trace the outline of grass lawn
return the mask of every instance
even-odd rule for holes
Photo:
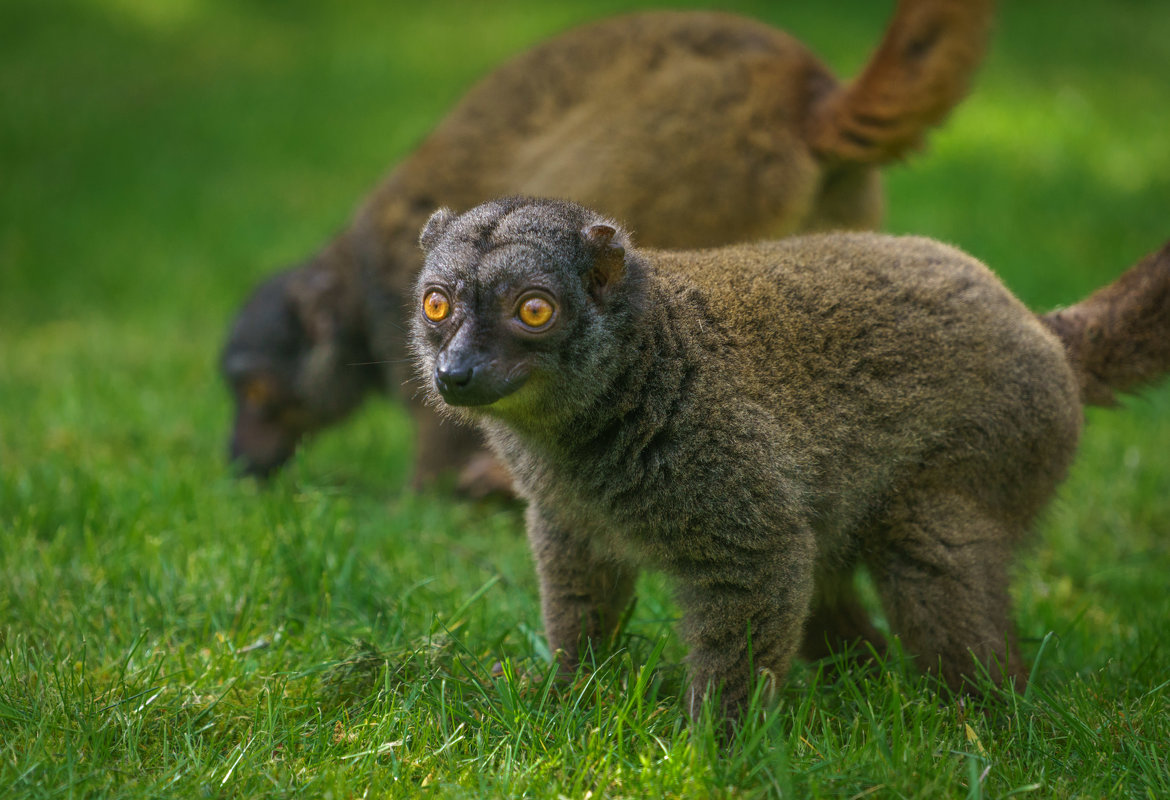
[[[671,627],[677,612],[664,580],[648,575],[618,650],[571,688],[552,684],[539,620],[538,594],[516,507],[461,504],[444,490],[418,496],[405,489],[412,445],[407,418],[397,406],[373,403],[351,424],[322,436],[268,489],[231,478],[224,462],[229,407],[214,365],[227,322],[254,281],[321,245],[387,167],[409,150],[472,81],[505,56],[575,22],[646,4],[616,0],[437,2],[398,12],[392,4],[177,0],[6,0],[0,7],[0,797],[30,797],[843,797],[1170,797],[1170,382],[1110,410],[1090,409],[1078,464],[1016,572],[1017,619],[1035,675],[1028,694],[983,715],[940,697],[901,659],[874,673],[837,672],[832,664],[798,664],[776,703],[755,710],[729,754],[717,747],[709,724],[688,727],[681,713],[682,648]],[[889,230],[938,236],[982,257],[1034,308],[1070,303],[1170,238],[1170,6],[1159,0],[1005,1],[993,50],[972,95],[924,153],[889,171]],[[798,34],[844,75],[852,74],[876,44],[892,2],[726,2]]]

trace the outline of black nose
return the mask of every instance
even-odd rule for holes
[[[471,381],[474,370],[473,366],[461,365],[450,367],[440,366],[435,369],[435,379],[441,390],[456,389],[466,387]]]

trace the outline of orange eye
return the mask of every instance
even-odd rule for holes
[[[423,300],[423,312],[426,318],[433,322],[439,322],[445,319],[450,313],[451,308],[450,303],[445,294],[438,290],[434,290],[427,293]]]
[[[273,388],[268,380],[261,378],[256,378],[248,381],[243,387],[242,392],[245,403],[254,408],[260,408],[267,405],[274,393]]]
[[[532,295],[522,300],[517,312],[517,317],[527,327],[535,329],[545,327],[554,316],[555,308],[550,301],[540,295]]]

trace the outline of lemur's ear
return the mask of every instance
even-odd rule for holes
[[[444,206],[433,213],[424,226],[419,236],[419,245],[425,251],[431,250],[451,222],[455,219],[456,215]]]
[[[621,279],[625,272],[625,248],[618,242],[614,241],[618,229],[608,224],[598,223],[587,227],[581,231],[586,245],[593,255],[593,263],[586,276],[587,285],[591,295],[599,302],[603,301],[613,286]]]

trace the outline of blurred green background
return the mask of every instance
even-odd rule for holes
[[[242,713],[275,680],[287,699],[303,692],[307,709],[274,711],[270,732],[333,721],[331,706],[301,682],[366,640],[393,652],[458,621],[465,650],[484,659],[540,653],[536,589],[514,508],[457,504],[443,490],[417,497],[404,490],[412,444],[404,413],[388,403],[371,404],[352,424],[322,436],[267,490],[231,478],[224,461],[230,407],[215,362],[229,319],[257,280],[310,254],[343,225],[363,194],[432,127],[470,84],[510,54],[581,21],[635,8],[715,6],[767,20],[803,39],[843,77],[852,76],[876,46],[894,4],[861,0],[655,4],[606,0],[395,3],[291,0],[3,0],[0,4],[0,588],[0,730],[5,732],[3,772],[19,788],[72,785],[91,789],[141,780],[146,793],[169,777],[158,741],[188,731],[178,713],[158,719],[137,750],[119,739],[96,745],[107,700],[136,691],[133,675],[153,664],[170,678],[158,707]],[[1039,310],[1073,302],[1170,238],[1170,4],[1160,0],[1006,0],[974,91],[922,152],[888,171],[888,230],[941,237],[986,260],[1027,303]],[[1044,633],[1058,631],[1060,644],[1041,672],[1063,703],[1109,719],[1112,697],[1137,697],[1166,678],[1165,577],[1170,566],[1170,386],[1161,386],[1111,411],[1091,410],[1081,458],[1016,581],[1021,625],[1032,658]],[[668,592],[651,578],[631,631],[653,639],[673,614]],[[207,764],[219,764],[238,738],[238,723],[224,717],[208,746]],[[1066,754],[1025,759],[1002,790],[1062,760]],[[84,750],[92,761],[63,777],[47,766]],[[1072,783],[1110,770],[1082,753]],[[259,637],[270,644],[242,661],[232,655]],[[236,686],[221,706],[208,699]]]
[[[438,2],[407,7],[378,2],[198,2],[194,0],[7,0],[0,9],[0,205],[4,328],[95,317],[190,327],[220,326],[255,279],[313,250],[343,224],[359,197],[426,132],[472,81],[508,55],[576,22],[653,3],[616,2]],[[1110,274],[1165,237],[1170,170],[1167,129],[1170,11],[1164,2],[1061,2],[1004,1],[991,53],[968,101],[920,155],[890,173],[890,230],[925,233],[954,241],[986,260],[1033,304],[1068,301],[1097,282],[1096,267]],[[874,47],[891,9],[890,2],[788,2],[715,3],[765,19],[801,37],[844,77],[854,73]]]

